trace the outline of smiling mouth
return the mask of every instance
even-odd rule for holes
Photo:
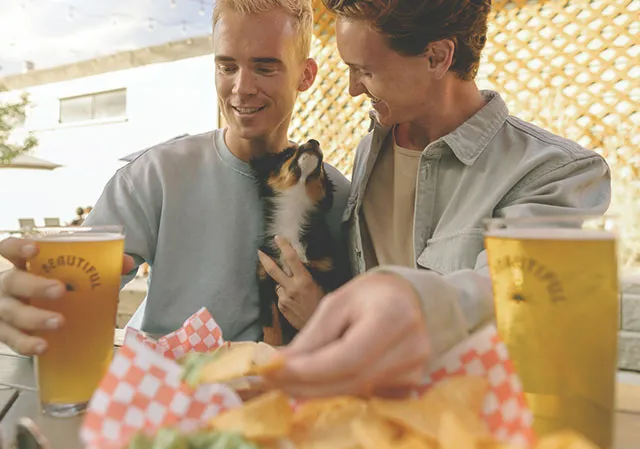
[[[238,114],[243,115],[249,115],[254,114],[263,110],[267,106],[257,107],[238,107],[232,106],[232,107]]]

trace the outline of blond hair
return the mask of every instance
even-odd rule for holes
[[[289,15],[294,19],[294,28],[299,37],[297,42],[300,53],[303,58],[309,57],[313,30],[313,9],[312,0],[217,0],[214,5],[213,14],[213,30],[221,17],[222,12],[226,10],[237,12],[244,14],[256,14],[265,13],[280,9]]]

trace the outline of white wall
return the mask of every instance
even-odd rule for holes
[[[67,81],[27,88],[33,107],[24,126],[34,131],[40,143],[31,154],[64,166],[51,172],[19,169],[0,169],[0,229],[16,229],[18,218],[33,218],[41,225],[44,217],[58,217],[64,222],[73,220],[75,207],[93,205],[106,183],[116,170],[123,165],[119,158],[184,133],[194,134],[208,131],[218,126],[218,111],[214,80],[214,67],[213,56],[209,55],[167,63],[156,64]],[[88,94],[127,87],[127,119],[98,122],[59,124],[59,98]],[[16,91],[0,95],[0,102],[15,95]]]

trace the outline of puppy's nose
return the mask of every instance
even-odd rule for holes
[[[313,151],[322,155],[322,151],[320,145],[318,141],[314,139],[310,139],[305,145],[306,149],[312,151]]]

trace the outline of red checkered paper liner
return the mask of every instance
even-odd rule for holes
[[[129,328],[124,344],[116,353],[107,373],[91,399],[80,433],[81,439],[87,449],[119,449],[126,446],[132,435],[141,430],[152,433],[165,426],[175,426],[186,432],[202,427],[213,417],[222,411],[240,406],[242,402],[234,390],[224,385],[204,385],[194,389],[181,382],[182,369],[175,359],[186,352],[195,351],[206,351],[217,348],[223,343],[220,329],[206,309],[202,309],[186,320],[182,328],[156,341],[138,331]]]
[[[513,364],[509,358],[506,346],[500,338],[494,325],[489,325],[475,333],[470,337],[449,351],[431,366],[423,391],[432,385],[446,378],[460,375],[481,376],[488,380],[489,390],[485,397],[482,414],[484,420],[493,436],[501,441],[524,447],[530,447],[535,439],[532,427],[533,417],[526,403],[522,386]]]
[[[207,352],[215,349],[221,346],[224,342],[221,330],[207,309],[203,307],[197,312],[186,320],[181,328],[160,338],[156,341],[137,329],[127,328],[124,343],[125,345],[135,339],[168,358],[175,360],[179,358],[186,353],[191,352]]]
[[[242,402],[232,389],[224,385],[206,385],[195,390],[180,382],[181,369],[174,359],[187,352],[213,350],[224,343],[220,329],[205,308],[186,320],[182,328],[156,341],[139,331],[128,329],[124,344],[115,356],[108,373],[92,398],[81,432],[81,438],[88,449],[120,449],[126,446],[133,434],[141,429],[152,434],[162,426],[176,426],[185,431],[205,426],[212,417],[224,410],[239,406]],[[448,377],[463,375],[481,376],[488,379],[489,387],[483,406],[483,417],[493,436],[499,440],[527,448],[533,444],[532,416],[526,405],[521,385],[504,343],[499,338],[495,326],[491,325],[475,333],[432,364],[424,385],[419,392],[424,392],[434,384]],[[291,401],[294,408],[298,401]]]

